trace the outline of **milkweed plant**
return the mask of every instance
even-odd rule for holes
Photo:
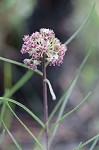
[[[95,5],[92,8],[90,13],[81,25],[71,37],[63,44],[60,41],[55,35],[54,31],[51,29],[42,28],[38,31],[35,32],[30,35],[25,35],[23,39],[23,44],[21,50],[22,55],[28,53],[29,57],[24,59],[22,63],[2,57],[0,57],[0,60],[26,68],[29,70],[11,89],[6,90],[4,94],[0,99],[1,110],[0,113],[0,126],[2,130],[2,132],[0,136],[0,145],[4,139],[5,133],[7,131],[9,135],[13,141],[18,150],[22,150],[22,148],[20,144],[19,144],[11,133],[4,120],[5,113],[7,108],[10,109],[11,112],[20,123],[23,127],[33,139],[34,143],[35,142],[33,150],[49,150],[52,148],[51,145],[52,143],[60,123],[61,122],[74,112],[87,100],[90,95],[91,91],[85,96],[81,102],[70,111],[63,115],[66,105],[76,83],[82,69],[88,58],[94,49],[94,45],[93,44],[85,57],[82,62],[69,86],[65,91],[62,96],[58,101],[50,116],[48,114],[48,109],[47,88],[48,88],[53,100],[57,100],[57,96],[55,95],[54,90],[50,82],[47,78],[47,74],[46,72],[48,64],[50,66],[61,66],[64,61],[64,55],[66,55],[66,52],[68,48],[68,44],[72,41],[83,28],[85,26],[89,19],[94,9]],[[35,73],[39,74],[42,78],[43,89],[42,90],[43,94],[44,110],[44,122],[30,110],[25,106],[17,101],[10,98],[13,94],[25,84],[34,74]],[[42,129],[41,130],[37,138],[36,136],[35,136],[16,114],[10,104],[12,103],[16,105],[17,105],[26,111],[34,119],[40,124]],[[94,150],[91,148],[94,148],[98,140],[99,136],[99,134],[98,134],[91,138],[87,141],[82,143],[82,142],[75,148],[72,150],[80,150],[84,147],[91,142],[93,142],[91,146],[90,150]],[[50,122],[54,116],[56,112],[58,110],[58,114],[55,122],[51,125],[50,126]],[[45,135],[43,140],[45,144],[42,144],[41,139],[42,139],[42,135]],[[42,70],[38,70],[39,66],[41,66]]]

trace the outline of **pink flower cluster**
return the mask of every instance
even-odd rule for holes
[[[40,65],[42,61],[43,54],[45,54],[46,58],[45,58],[49,63],[49,65],[54,65],[52,66],[58,65],[58,66],[63,63],[63,58],[67,49],[68,48],[64,45],[66,44],[60,44],[62,43],[58,40],[60,39],[55,38],[55,34],[54,34],[53,30],[42,28],[41,27],[40,32],[36,32],[31,35],[32,36],[26,35],[25,35],[23,39],[24,43],[22,46],[21,53],[23,54],[28,53],[31,58],[29,59],[24,59],[24,63],[32,69],[34,70],[37,69],[37,65]]]

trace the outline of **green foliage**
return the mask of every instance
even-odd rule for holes
[[[93,45],[85,57],[78,70],[77,71],[77,72],[74,78],[69,87],[64,93],[64,94],[59,101],[52,113],[52,117],[53,116],[55,112],[56,112],[62,102],[62,105],[59,112],[56,122],[62,117],[63,113],[67,103],[72,92],[75,85],[80,74],[81,70],[86,62],[91,53],[94,49],[94,47]],[[58,128],[58,125],[57,125],[52,133],[52,135],[50,143],[51,144],[54,137]]]
[[[18,149],[18,150],[22,150],[20,146],[11,133],[8,129],[6,125],[2,119],[2,122],[6,130],[14,143]]]
[[[91,10],[91,11],[87,17],[81,25],[77,30],[65,43],[67,45],[74,39],[85,26],[86,24],[89,20],[93,12],[95,6],[95,2]]]
[[[35,136],[34,135],[28,128],[20,119],[12,109],[8,103],[7,104],[7,105],[10,110],[13,114],[23,127],[34,140],[36,143],[37,141],[38,146],[42,149],[40,150],[44,150],[42,146]]]
[[[78,110],[78,109],[87,99],[91,93],[90,91],[85,98],[80,102],[82,103],[80,103],[73,109],[67,113],[58,120],[55,122],[51,128],[52,131],[59,123],[60,125],[61,120],[62,121],[67,117],[77,110]]]
[[[43,122],[32,112],[25,106],[18,102],[12,99],[3,97],[0,97],[0,99],[4,99],[9,102],[13,103],[19,106],[24,109],[27,113],[31,115],[33,118],[34,119],[44,128],[45,128],[45,126]]]
[[[78,149],[76,150],[80,150],[88,144],[93,141],[97,139],[98,137],[99,139],[99,134],[97,134],[97,135],[91,138],[87,141],[81,144],[80,145]]]
[[[0,57],[0,60],[7,62],[12,64],[17,65],[21,67],[23,67],[27,69],[32,70],[34,72],[39,73],[37,74],[42,75],[42,72],[39,70],[38,69],[34,71],[30,68],[28,67],[24,64],[13,60],[2,57]]]
[[[60,123],[70,115],[80,108],[81,105],[86,101],[89,96],[91,92],[89,92],[81,102],[70,111],[64,115],[63,114],[70,96],[76,84],[81,71],[89,57],[95,48],[95,47],[93,44],[82,62],[75,75],[68,88],[67,88],[62,96],[59,100],[52,112],[46,124],[45,124],[31,111],[25,106],[17,101],[10,98],[8,97],[10,97],[18,90],[36,73],[41,76],[43,75],[41,71],[39,70],[33,71],[24,64],[2,57],[0,57],[0,60],[5,62],[20,66],[21,67],[25,67],[23,68],[29,69],[26,73],[14,86],[9,88],[10,89],[5,90],[5,94],[1,97],[0,98],[0,104],[2,104],[2,107],[0,117],[1,125],[2,123],[4,129],[0,137],[0,144],[1,144],[4,138],[5,133],[5,129],[7,132],[18,149],[18,150],[22,150],[21,146],[20,146],[11,133],[8,128],[5,122],[4,121],[4,117],[6,109],[8,108],[13,115],[19,122],[22,126],[28,133],[32,138],[35,142],[34,149],[37,149],[38,147],[42,150],[45,150],[40,142],[42,135],[45,130],[47,124],[50,123],[56,112],[58,112],[57,118],[55,122],[50,128],[49,134],[50,138],[49,145],[53,142],[55,135]],[[12,103],[16,105],[17,105],[24,110],[30,115],[31,115],[33,119],[34,119],[41,125],[42,129],[38,137],[36,137],[17,115],[12,108],[10,104]],[[99,138],[99,134],[98,134],[87,141],[83,143],[82,142],[73,150],[80,150],[84,147],[91,142],[93,142],[92,147],[91,145],[90,150],[93,150],[95,147],[97,143]],[[74,39],[83,28],[86,24],[90,18],[90,16],[91,16],[95,6],[95,4],[94,4],[91,10],[91,11],[80,27],[77,30],[65,43],[67,45]],[[6,2],[6,6],[5,9],[6,9],[13,6],[15,2],[16,1],[9,0],[8,3],[5,1],[2,3],[3,7]],[[54,100],[55,99],[55,95],[50,82],[47,78],[46,81],[48,84],[50,91],[50,92],[52,96]],[[3,12],[3,8],[0,10],[2,14]],[[5,79],[5,84],[8,84],[6,80]],[[9,72],[11,78],[11,71],[10,73]],[[6,73],[7,69],[6,71],[5,69],[5,75]],[[46,65],[48,65],[47,63]]]
[[[5,133],[5,129],[4,128],[0,136],[0,144],[1,144],[4,138]]]
[[[99,137],[97,137],[94,141],[89,150],[94,150],[95,147],[99,139]]]

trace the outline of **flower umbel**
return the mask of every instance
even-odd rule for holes
[[[63,58],[67,49],[68,48],[64,45],[66,44],[61,44],[60,40],[55,37],[55,33],[52,31],[54,30],[42,28],[41,27],[40,32],[36,32],[31,35],[32,36],[26,35],[25,35],[23,39],[24,43],[22,46],[21,52],[22,54],[27,53],[29,54],[30,58],[31,59],[24,59],[24,63],[32,69],[34,70],[38,68],[36,67],[41,64],[43,55],[44,53],[46,57],[46,61],[48,61],[50,66],[53,65],[53,66],[58,65],[58,66],[63,63]]]

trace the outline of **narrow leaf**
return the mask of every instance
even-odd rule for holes
[[[34,74],[35,73],[29,70],[25,73],[25,76],[24,74],[20,80],[19,78],[19,81],[9,90],[9,94],[6,96],[9,97],[11,96],[24,85]]]
[[[45,130],[43,129],[42,129],[39,134],[37,138],[38,140],[39,141],[40,141],[43,134]],[[38,150],[38,144],[36,142],[34,145],[34,150]]]
[[[0,136],[0,145],[2,143],[5,133],[5,129],[4,128]]]
[[[42,127],[45,128],[45,126],[43,122],[31,111],[25,106],[22,104],[14,100],[9,98],[5,98],[6,100],[17,105],[23,109],[27,112],[29,113],[27,114],[30,114]],[[4,99],[4,97],[0,97],[0,99]]]
[[[22,150],[20,146],[11,133],[8,129],[3,120],[2,121],[2,122],[6,130],[14,143],[18,149],[18,150]]]
[[[0,115],[0,119],[2,120],[4,116],[6,109],[6,102],[5,98],[2,98],[3,102],[2,100],[2,107]],[[1,126],[1,121],[0,124]]]
[[[97,135],[93,137],[87,141],[82,144],[81,145],[77,150],[79,150],[91,142],[98,138],[99,138],[99,134],[97,134]]]
[[[35,143],[36,141],[41,150],[44,150],[42,146],[35,136],[33,134],[27,127],[20,119],[14,112],[8,103],[7,104],[8,108],[10,109],[13,114],[20,123],[28,133],[35,141]]]
[[[0,106],[2,104],[3,100],[0,100]]]
[[[73,109],[66,114],[62,117],[56,122],[55,123],[51,128],[52,131],[53,129],[53,128],[67,117],[77,110],[78,110],[79,106],[80,108],[82,104],[87,100],[91,93],[90,91],[85,98],[80,102],[82,103],[80,103]]]
[[[42,72],[39,70],[38,69],[34,71],[30,68],[28,67],[24,64],[13,60],[2,57],[0,57],[0,60],[13,64],[18,66],[26,68],[32,71],[37,73],[38,74],[42,76]]]
[[[94,141],[89,150],[94,150],[95,147],[99,139],[99,137],[97,137]]]
[[[30,71],[26,71],[28,72],[15,84],[7,93],[6,91],[3,97],[10,97],[11,96],[19,89],[28,81],[33,74],[35,72],[33,72],[29,70]],[[4,100],[0,101],[0,105],[1,104],[3,103],[1,111],[0,117],[3,119],[5,112],[6,108],[6,104]],[[1,123],[0,122],[0,124],[1,124]]]
[[[73,150],[78,150],[82,143],[81,141],[81,143]]]
[[[60,106],[62,103],[62,105],[59,112],[57,119],[57,121],[61,118],[67,103],[70,96],[72,92],[74,87],[75,87],[77,81],[81,71],[87,60],[90,55],[95,48],[95,46],[93,45],[88,52],[81,64],[79,68],[76,72],[76,74],[73,79],[68,88],[68,90],[67,88],[63,95],[60,99],[55,107],[52,112],[50,116],[48,121],[50,121]],[[50,140],[50,146],[52,142],[58,128],[58,124],[54,129]]]
[[[67,45],[74,39],[85,26],[89,20],[93,12],[95,6],[95,2],[93,6],[94,7],[92,7],[90,12],[86,19],[84,21],[81,25],[76,31],[77,32],[73,32],[75,33],[63,44]]]

